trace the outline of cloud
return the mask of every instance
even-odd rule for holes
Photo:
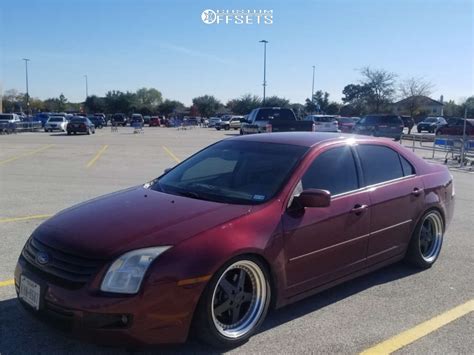
[[[184,47],[175,45],[168,43],[159,43],[159,47],[170,50],[187,55],[193,57],[201,58],[228,65],[233,64],[233,62],[223,58],[207,53]]]

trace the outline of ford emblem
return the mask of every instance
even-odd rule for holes
[[[50,261],[50,257],[49,257],[48,253],[40,251],[36,256],[36,262],[41,265],[45,265],[46,264]]]

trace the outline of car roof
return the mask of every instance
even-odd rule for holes
[[[366,136],[360,136],[349,134],[326,132],[277,132],[273,133],[266,133],[240,136],[229,138],[229,140],[250,141],[254,142],[271,143],[287,144],[312,147],[323,142],[346,141],[350,140],[356,142],[360,141],[369,142],[381,142],[388,143],[387,138],[377,138]]]

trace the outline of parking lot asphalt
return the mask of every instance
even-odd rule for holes
[[[0,137],[0,354],[47,353],[126,353],[126,349],[101,347],[80,342],[33,319],[18,304],[11,280],[16,261],[24,243],[34,229],[46,218],[69,206],[103,194],[143,183],[161,174],[163,170],[211,143],[235,134],[235,131],[218,131],[206,128],[179,130],[172,128],[145,128],[144,134],[133,134],[132,129],[127,127],[115,132],[105,128],[90,136],[69,136],[59,133],[26,133]],[[474,241],[472,229],[474,218],[474,174],[453,171],[457,198],[455,215],[446,235],[441,256],[432,269],[420,272],[400,263],[359,278],[279,310],[270,313],[261,330],[248,343],[229,352],[241,354],[254,353],[276,354],[311,353],[334,353],[355,354],[380,345],[379,351],[388,352],[385,342],[408,330],[414,340],[395,349],[398,354],[472,354],[474,350],[474,314],[469,305],[453,320],[441,326],[437,318],[448,319],[445,313],[474,299]],[[188,344],[147,349],[151,352],[207,352],[212,350],[191,340]],[[430,330],[425,336],[416,326],[425,322]]]

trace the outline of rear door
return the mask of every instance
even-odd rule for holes
[[[364,184],[369,193],[370,201],[370,211],[371,219],[367,255],[368,264],[374,264],[403,253],[408,243],[417,218],[422,213],[424,194],[423,188],[424,186],[421,177],[417,176],[413,166],[407,159],[394,150],[386,146],[373,143],[357,145],[356,150],[362,168]]]
[[[288,209],[282,218],[285,240],[285,252],[287,259],[286,273],[287,277],[287,296],[291,296],[326,283],[363,267],[365,262],[368,238],[370,218],[368,192],[359,190],[359,177],[351,146],[345,145],[337,147],[333,147],[318,154],[303,174],[293,193],[294,197],[308,188],[324,189],[331,192],[331,203],[329,207],[319,208],[307,208],[301,213],[295,213]]]

